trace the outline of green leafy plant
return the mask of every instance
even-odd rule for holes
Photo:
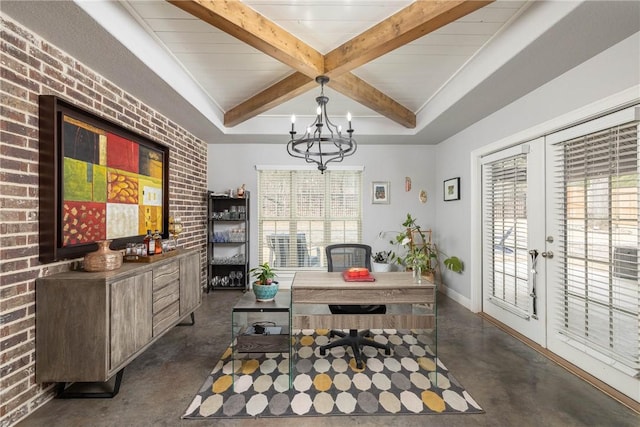
[[[255,279],[255,283],[265,285],[269,285],[273,283],[273,280],[276,276],[276,270],[270,266],[269,267],[268,261],[248,271],[253,277]]]
[[[450,257],[436,247],[426,235],[420,226],[416,223],[416,219],[408,213],[406,219],[402,224],[405,231],[398,233],[390,243],[403,247],[406,251],[403,256],[395,256],[398,262],[406,268],[415,268],[419,267],[423,272],[434,273],[438,263],[438,255],[441,254],[447,257],[443,262],[447,269],[460,273],[463,269],[463,263],[458,257],[452,256]]]

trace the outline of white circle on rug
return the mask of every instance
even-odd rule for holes
[[[400,412],[402,408],[402,404],[396,395],[387,391],[383,391],[378,397],[380,404],[387,412],[392,413],[396,413]]]
[[[448,389],[452,386],[448,378],[444,375],[440,373],[431,372],[428,374],[431,381],[431,382],[441,389]]]
[[[249,415],[254,416],[261,414],[268,405],[268,401],[267,397],[263,394],[256,394],[250,398],[246,405],[246,410]]]
[[[300,375],[296,375],[293,381],[293,386],[295,390],[300,391],[305,391],[309,390],[312,384],[312,380],[310,376],[306,374],[298,374]]]
[[[200,407],[199,412],[202,417],[207,417],[215,413],[222,407],[223,403],[223,396],[219,394],[214,394],[203,401],[202,405]]]
[[[327,414],[332,412],[334,405],[333,399],[329,393],[324,392],[320,392],[314,397],[313,402],[313,406],[316,411],[321,414]]]
[[[278,372],[285,374],[288,374],[290,369],[289,363],[290,363],[289,359],[284,359],[280,361],[278,365]]]
[[[233,388],[235,392],[240,393],[247,391],[251,386],[253,382],[253,379],[251,375],[243,375],[236,377],[233,386]]]
[[[274,382],[274,390],[280,393],[285,392],[289,390],[289,386],[290,378],[288,374],[280,374],[282,375],[278,375],[278,376]]]
[[[313,356],[314,354],[313,347],[309,346],[304,346],[300,348],[299,347],[298,353],[297,351],[299,357],[307,359]]]
[[[356,373],[353,377],[352,384],[359,390],[366,391],[371,389],[371,380],[368,376],[368,375],[361,373]]]
[[[400,399],[404,407],[411,412],[418,413],[422,411],[424,405],[421,399],[413,393],[409,391],[404,391],[400,393]]]
[[[414,385],[415,386],[420,389],[425,390],[429,389],[431,386],[431,381],[423,374],[419,372],[414,372],[410,374],[410,380]]]
[[[446,390],[442,392],[442,396],[446,403],[455,409],[462,412],[466,412],[469,408],[468,403],[465,399],[453,390]]]
[[[375,387],[380,390],[389,390],[391,387],[391,382],[387,375],[377,372],[372,377],[372,382]]]
[[[347,414],[351,413],[355,410],[357,401],[354,396],[350,393],[344,392],[340,392],[336,397],[336,407],[343,413]]]
[[[313,364],[314,369],[319,373],[323,373],[328,371],[331,369],[331,365],[329,361],[326,359],[317,359]]]
[[[343,359],[334,359],[332,363],[332,367],[335,372],[345,372],[349,369],[349,365],[347,361]]]
[[[410,334],[407,334],[402,336],[403,341],[410,345],[415,344],[417,344],[417,340],[415,336]]]
[[[312,405],[312,401],[309,395],[305,393],[297,393],[293,398],[291,402],[291,408],[294,413],[301,415],[308,413]]]
[[[352,382],[349,376],[345,374],[341,373],[336,375],[335,375],[333,379],[333,384],[336,389],[342,391],[346,391],[350,389],[351,387]]]
[[[399,361],[395,359],[391,358],[385,358],[384,360],[384,364],[387,369],[391,371],[396,372],[400,371],[402,367]]]
[[[375,372],[382,372],[384,369],[384,365],[382,361],[376,358],[372,358],[368,360],[366,365],[367,365],[368,370]]]
[[[325,345],[329,343],[329,339],[327,335],[320,335],[315,338],[315,343],[317,346],[321,346]]]
[[[410,351],[414,356],[419,357],[425,356],[426,352],[424,347],[422,347],[419,345],[411,345],[410,347]]]
[[[401,337],[397,335],[390,335],[388,339],[389,342],[395,345],[399,345],[403,344],[403,341]]]
[[[401,358],[401,364],[404,368],[404,369],[409,371],[414,372],[419,370],[419,366],[415,359],[406,357]]]
[[[268,359],[261,362],[259,368],[262,373],[264,374],[268,374],[276,370],[278,363],[273,359]]]
[[[261,375],[256,378],[256,379],[253,386],[254,390],[259,393],[262,393],[270,389],[273,384],[273,378],[269,375]]]

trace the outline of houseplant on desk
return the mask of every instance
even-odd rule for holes
[[[375,272],[387,272],[391,271],[392,263],[392,251],[380,251],[372,255],[372,270]]]
[[[255,279],[252,285],[252,288],[257,300],[262,302],[275,300],[274,299],[279,289],[278,282],[274,281],[276,274],[275,270],[266,262],[252,269],[249,272],[253,277]]]

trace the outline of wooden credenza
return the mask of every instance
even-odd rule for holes
[[[125,263],[116,271],[91,273],[82,271],[69,271],[37,279],[36,284],[36,382],[106,382],[171,328],[193,313],[201,303],[202,293],[200,278],[200,255],[198,250],[182,250],[171,256],[152,263]]]

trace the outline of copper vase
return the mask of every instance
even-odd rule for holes
[[[121,251],[117,251],[111,250],[109,246],[112,240],[103,240],[95,242],[98,244],[98,250],[85,255],[84,260],[84,267],[85,271],[94,272],[108,271],[115,270],[121,267],[123,261],[123,257]]]

